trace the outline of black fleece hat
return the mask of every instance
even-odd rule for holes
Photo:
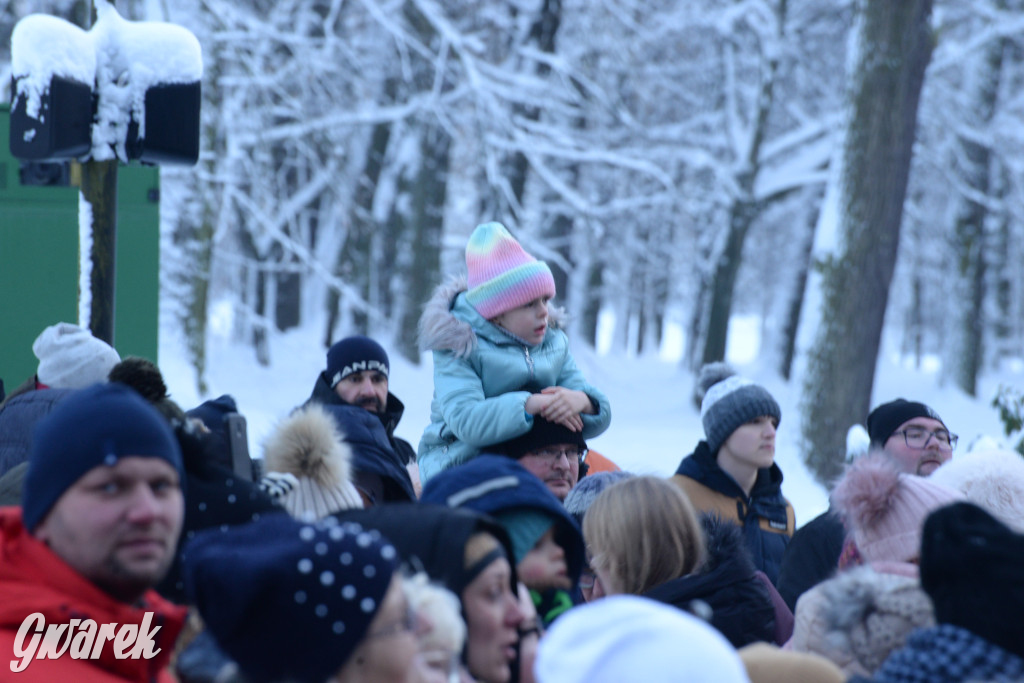
[[[910,401],[900,398],[877,406],[869,415],[867,419],[867,428],[872,446],[881,447],[902,424],[916,417],[925,417],[937,420],[945,425],[937,413],[930,407],[923,403]]]
[[[1021,578],[1024,565],[1024,535],[1016,533],[979,506],[966,502],[960,502],[938,509],[927,518],[923,530],[920,564],[921,585],[932,601],[937,622],[958,626],[1018,656],[1024,657],[1024,582]]]
[[[587,445],[580,432],[574,432],[560,424],[547,421],[539,416],[535,416],[530,430],[522,435],[485,449],[486,452],[504,455],[517,459],[528,453],[550,446],[560,444],[572,444],[583,450],[587,450]]]

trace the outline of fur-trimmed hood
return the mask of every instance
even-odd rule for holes
[[[457,276],[438,286],[425,306],[418,327],[418,337],[421,350],[450,350],[458,357],[466,357],[477,345],[477,335],[486,335],[501,341],[510,341],[509,337],[500,331],[498,327],[481,316],[469,304],[465,304],[456,311],[456,299],[469,288],[465,276]],[[549,312],[549,327],[557,330],[564,324],[566,316],[563,307],[550,307]]]
[[[796,610],[794,631],[790,646],[795,651],[815,653],[830,659],[848,675],[872,675],[891,652],[903,646],[911,630],[933,626],[935,621],[930,600],[915,578],[877,572],[871,567],[864,566],[849,570],[812,588],[799,599]]]

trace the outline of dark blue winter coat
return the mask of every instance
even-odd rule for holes
[[[420,498],[422,502],[465,508],[492,515],[504,511],[519,509],[532,509],[544,512],[556,519],[556,539],[565,551],[568,574],[574,585],[578,583],[585,556],[582,534],[576,522],[541,480],[527,470],[516,460],[502,456],[485,454],[439,473],[425,484]]]
[[[66,389],[47,388],[35,389],[19,392],[15,390],[0,407],[0,477],[13,467],[28,460],[31,449],[33,430],[37,422],[48,414],[56,404],[74,390]]]
[[[373,503],[400,501],[416,501],[416,494],[406,464],[402,461],[393,448],[383,425],[376,415],[360,407],[342,403],[323,405],[324,409],[333,419],[352,450],[352,467],[354,483],[364,495],[372,492]]]
[[[773,584],[777,584],[782,558],[795,528],[795,516],[792,506],[781,494],[782,473],[778,465],[760,469],[749,496],[730,475],[720,468],[706,441],[701,440],[692,454],[683,459],[671,481],[681,487],[699,512],[713,512],[741,526],[755,566],[766,574]]]

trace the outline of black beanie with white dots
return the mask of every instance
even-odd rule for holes
[[[288,681],[322,683],[341,668],[365,636],[386,595],[399,562],[395,548],[375,530],[329,518],[313,523],[299,522],[283,512],[223,531],[216,528],[199,533],[186,548],[183,563],[188,601],[196,606],[218,644],[235,660],[248,678],[255,682]]]

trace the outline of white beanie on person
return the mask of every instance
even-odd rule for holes
[[[1018,533],[1024,533],[1024,457],[1014,451],[997,448],[987,448],[979,450],[974,450],[950,460],[934,471],[929,477],[931,481],[961,491],[969,501],[981,507]]]
[[[117,351],[105,342],[93,336],[89,331],[71,323],[60,322],[43,330],[33,343],[32,350],[40,362],[36,373],[39,382],[52,388],[78,389],[100,382],[105,382],[110,371],[121,359]]]
[[[621,683],[625,681],[643,681],[647,683],[672,683],[678,681],[693,683],[750,683],[745,668],[736,651],[721,634],[708,624],[680,609],[646,598],[629,595],[617,595],[604,598],[576,607],[559,617],[540,642],[534,669],[537,683]]]

